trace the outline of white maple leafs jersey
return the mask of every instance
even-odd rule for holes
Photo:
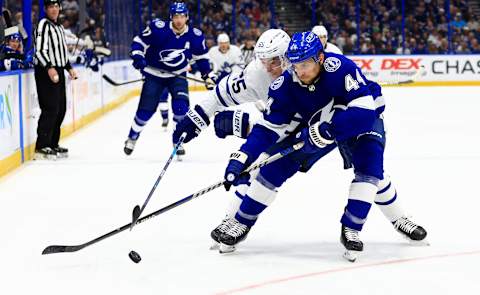
[[[217,85],[214,90],[209,92],[209,97],[203,101],[199,103],[209,117],[213,116],[216,111],[220,111],[228,107],[235,106],[250,102],[255,102],[259,100],[267,101],[268,97],[268,92],[269,86],[273,79],[270,75],[257,60],[253,60],[243,71],[235,72],[223,78]]]
[[[274,79],[265,69],[263,65],[258,60],[254,59],[243,71],[230,74],[222,79],[217,85],[214,90],[209,92],[207,98],[198,104],[204,111],[208,117],[214,116],[215,112],[221,111],[229,107],[233,107],[248,103],[253,103],[262,102],[264,106],[268,106],[269,102],[268,94],[270,86]],[[287,126],[279,132],[285,136],[293,132],[300,123],[296,122]],[[257,122],[249,122],[251,126]]]
[[[324,49],[325,52],[336,53],[334,54],[339,54],[343,55],[343,52],[335,45],[329,42],[328,41]]]
[[[220,51],[218,46],[211,47],[208,53],[210,60],[213,64],[213,71],[220,74],[223,74],[223,76],[236,72],[240,72],[244,68],[245,64],[243,62],[242,53],[239,47],[235,45],[230,45],[229,49],[225,54]]]

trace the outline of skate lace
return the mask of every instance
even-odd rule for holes
[[[224,219],[220,225],[217,228],[219,231],[224,232],[228,231],[233,225],[234,224],[233,219]]]
[[[396,229],[399,229],[403,231],[408,233],[412,233],[418,226],[407,218],[402,217],[397,220],[394,225]]]
[[[133,149],[136,143],[136,140],[127,139],[126,146],[128,148]]]
[[[246,232],[247,226],[240,223],[241,222],[234,221],[229,230],[228,229],[228,233],[230,236],[237,237],[241,236],[241,235]]]
[[[360,241],[359,234],[359,232],[353,229],[351,229],[347,227],[345,227],[345,229],[344,233],[347,240],[358,242]]]

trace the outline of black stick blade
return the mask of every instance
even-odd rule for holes
[[[70,252],[74,252],[79,250],[83,248],[84,247],[83,245],[79,246],[67,246],[57,245],[53,245],[47,247],[43,250],[42,255],[59,253]]]
[[[133,210],[132,213],[132,222],[130,228],[130,229],[134,229],[133,228],[137,221],[140,216],[141,212],[141,209],[139,205],[136,205]]]
[[[103,74],[102,77],[109,83],[115,86],[116,86],[120,85],[114,81],[109,77],[105,74]]]
[[[5,23],[7,27],[8,29],[8,27],[12,27],[13,26],[12,24],[10,12],[7,10],[3,10],[2,15],[3,13],[3,17],[5,21]]]

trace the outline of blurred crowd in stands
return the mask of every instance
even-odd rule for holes
[[[83,64],[95,71],[98,70],[98,66],[102,61],[102,57],[109,55],[109,51],[104,49],[109,46],[105,38],[104,29],[105,16],[104,7],[104,0],[86,0],[86,15],[84,24],[80,24],[80,7],[77,0],[63,0],[61,13],[59,19],[60,23],[64,26],[66,35],[67,43],[70,54],[70,60],[72,64]],[[0,59],[2,59],[0,70],[8,70],[23,69],[32,67],[33,63],[31,59],[33,52],[33,48],[24,48],[26,37],[32,36],[33,32],[25,32],[24,38],[17,38],[17,34],[12,34],[12,32],[23,30],[22,0],[5,0],[3,9],[6,9],[10,14],[13,27],[14,26],[13,30],[6,28],[6,24],[1,22],[2,26],[2,36],[5,41],[0,48]],[[39,20],[40,12],[44,7],[39,7],[39,0],[33,0],[31,17],[34,30]],[[21,61],[22,59],[28,61],[28,63],[24,62],[14,63],[4,61],[8,58],[12,57],[11,50],[12,39],[16,39],[21,44],[16,50],[15,59]],[[7,51],[7,55],[1,54]]]
[[[467,0],[427,0],[405,1],[404,11],[405,19],[402,18],[402,0],[362,0],[357,11],[356,0],[317,0],[313,8],[316,16],[316,24],[322,24],[327,28],[329,35],[329,42],[336,44],[345,54],[440,54],[453,53],[457,54],[480,53],[480,19],[469,6]],[[283,25],[277,14],[272,21],[271,4],[270,0],[245,0],[235,1],[236,7],[232,7],[232,1],[205,0],[186,0],[190,13],[190,24],[199,28],[204,32],[208,47],[215,45],[217,36],[223,32],[227,33],[232,41],[242,47],[251,49],[262,32],[274,25],[288,31]],[[81,23],[79,0],[62,0],[61,22],[65,29],[75,37],[81,34],[80,41],[88,38],[87,43],[76,42],[75,48],[71,48],[74,55],[79,43],[91,48],[90,39],[96,47],[109,47],[104,32],[107,0],[86,0],[85,23]],[[154,18],[168,19],[168,8],[171,1],[152,0],[149,8],[149,0],[143,0],[139,21],[144,25]],[[13,24],[22,28],[22,0],[4,0],[4,7],[11,12]],[[312,15],[312,0],[303,0],[296,3],[303,13],[299,13],[299,18]],[[39,0],[33,0],[32,13],[32,24],[37,24],[40,13]],[[135,13],[123,12],[125,21],[136,18]],[[128,40],[140,31],[133,26],[131,33]],[[448,12],[445,8],[446,4],[450,5],[450,22],[448,22]],[[233,31],[232,14],[235,14],[235,35]],[[301,19],[310,28],[311,20]],[[123,39],[121,43],[128,43],[127,39]],[[452,36],[449,43],[449,29]],[[109,40],[115,45],[116,40]]]
[[[359,34],[357,34],[357,14],[355,0],[331,0],[329,1],[318,1],[315,10],[318,22],[326,26],[330,37],[329,41],[335,44],[347,54],[357,53],[362,54],[439,54],[454,53],[459,54],[480,53],[480,27],[479,16],[474,14],[467,0],[427,0],[405,1],[405,38],[403,42],[402,25],[402,0],[360,0]],[[447,1],[450,5],[450,28],[452,36],[451,51],[449,50],[448,33],[448,13],[445,9]],[[311,1],[304,1],[304,8],[311,11]],[[357,51],[357,39],[359,43],[359,51]]]

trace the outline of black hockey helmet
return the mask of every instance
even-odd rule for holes
[[[61,6],[61,0],[45,0],[43,1],[44,3],[44,7],[46,7],[50,5],[57,4],[60,6]]]

